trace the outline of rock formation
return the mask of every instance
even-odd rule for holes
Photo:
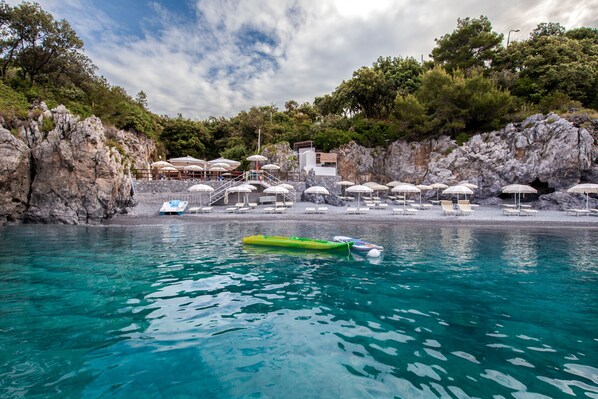
[[[466,180],[479,186],[475,196],[483,199],[498,196],[502,187],[511,183],[529,184],[539,189],[539,193],[547,195],[570,187],[579,182],[598,175],[596,161],[595,143],[591,134],[584,128],[575,126],[570,122],[554,114],[533,116],[520,123],[508,125],[502,130],[475,135],[467,142],[460,146],[447,137],[416,142],[397,141],[391,144],[388,149],[377,148],[371,149],[352,143],[338,149],[338,172],[344,179],[384,181],[396,180],[419,184],[424,183],[441,182],[451,185]],[[563,203],[561,196],[554,196],[553,203]],[[546,203],[552,200],[548,197]]]
[[[62,223],[66,224],[97,223],[118,213],[125,212],[127,207],[132,206],[131,181],[128,171],[129,164],[136,158],[122,154],[124,145],[120,149],[117,139],[107,140],[104,127],[98,118],[91,117],[81,121],[69,113],[62,105],[51,111],[43,108],[38,120],[21,127],[19,139],[9,131],[0,129],[0,208],[0,224],[23,221],[41,223]],[[124,133],[117,133],[115,137],[125,141]],[[54,126],[48,131],[40,130],[42,126]],[[50,119],[52,123],[43,123],[44,119]]]

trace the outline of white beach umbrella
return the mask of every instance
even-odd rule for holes
[[[249,188],[252,192],[253,191],[257,190],[257,187],[251,184],[245,183],[246,184],[242,184],[236,187],[245,187]]]
[[[328,195],[330,194],[328,190],[324,187],[320,186],[311,186],[304,191],[304,193],[309,194]]]
[[[351,181],[344,180],[336,183],[336,185],[342,186],[341,187],[341,194],[344,196],[346,194],[345,190],[347,186],[351,186],[355,185],[355,183]]]
[[[241,185],[237,186],[231,187],[226,190],[228,196],[229,193],[237,193],[238,195],[238,201],[236,202],[240,202],[240,193],[244,193],[244,203],[247,203],[247,194],[252,192],[251,188],[247,187],[243,185]]]
[[[273,164],[266,164],[261,167],[261,169],[266,170],[280,170],[281,168],[280,166]]]
[[[190,192],[208,193],[214,191],[214,188],[204,184],[197,184],[192,186],[187,189]],[[200,194],[200,207],[202,204],[202,197]]]
[[[170,163],[165,161],[157,161],[150,164],[151,168],[156,169],[160,169],[166,167],[172,167],[174,166]]]
[[[357,193],[358,195],[358,203],[357,207],[359,208],[361,194],[364,193],[371,193],[375,190],[367,186],[363,185],[354,185],[349,187],[345,190],[346,192]]]
[[[295,189],[295,187],[287,183],[282,183],[276,186],[285,188],[290,191],[294,191]]]
[[[532,193],[536,194],[537,190],[532,187],[528,185],[514,184],[505,186],[500,190],[504,193],[514,194],[514,201],[518,208],[520,208],[521,204],[520,195],[527,193]]]
[[[393,180],[393,181],[386,183],[386,186],[390,187],[394,187],[404,183],[399,181]]]
[[[461,185],[466,187],[472,190],[477,189],[478,187],[478,186],[472,183],[470,183],[467,181],[462,181],[457,184],[460,185]]]
[[[572,187],[567,190],[568,193],[581,193],[586,194],[586,209],[589,209],[589,194],[592,193],[598,193],[598,184],[589,183],[585,183],[583,184],[579,184]]]
[[[255,169],[257,170],[261,169],[259,167],[259,163],[262,162],[266,161],[269,159],[268,158],[262,155],[256,154],[257,155],[252,155],[246,158],[248,161],[255,162]]]
[[[287,188],[279,186],[273,186],[266,188],[263,192],[267,194],[273,194],[277,197],[278,194],[288,194],[289,192],[289,190]]]
[[[166,172],[179,172],[177,171],[179,170],[172,166],[168,166],[160,168],[161,171]]]
[[[195,172],[199,171],[203,171],[204,169],[204,168],[198,165],[188,165],[183,167],[183,170],[188,171]]]
[[[223,162],[220,162],[216,163],[210,164],[210,170],[212,170],[214,168],[221,168],[225,170],[229,170],[230,166],[229,164]]]
[[[420,189],[413,185],[409,184],[401,184],[396,186],[391,189],[391,192],[398,193],[405,193],[403,194],[412,193],[420,193],[421,191]],[[406,198],[404,198],[403,201],[404,209],[406,205]]]
[[[420,184],[415,186],[419,189],[420,189],[419,202],[421,206],[422,200],[421,190],[422,191],[430,190],[433,188],[428,185]]]
[[[445,184],[441,183],[434,183],[428,186],[432,187],[431,188],[436,190],[437,192],[437,199],[438,201],[439,197],[440,190],[448,188],[449,186]]]
[[[457,200],[459,200],[459,195],[469,195],[473,194],[473,191],[469,188],[463,185],[454,185],[456,186],[451,186],[444,190],[442,193],[444,195],[446,194],[457,195]]]

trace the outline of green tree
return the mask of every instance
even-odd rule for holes
[[[464,19],[459,18],[457,22],[457,27],[451,34],[446,34],[440,38],[435,40],[437,45],[432,51],[431,56],[437,64],[442,65],[447,71],[451,72],[458,69],[466,70],[475,67],[481,67],[486,68],[495,60],[497,53],[502,50],[503,35],[492,31],[492,27],[491,23],[487,17],[482,16],[479,18],[470,19],[469,17]]]
[[[383,73],[379,70],[374,70],[373,68],[363,67],[353,73],[353,77],[348,81],[343,81],[337,89],[337,94],[342,100],[340,101],[347,104],[352,113],[362,113],[367,118],[371,118],[380,117],[384,108],[383,100],[385,89],[385,81]]]
[[[202,123],[180,117],[169,119],[164,120],[164,126],[159,138],[165,143],[168,154],[172,157],[189,155],[194,157],[201,158],[206,155],[206,145],[210,143],[210,137],[208,132],[205,128]]]

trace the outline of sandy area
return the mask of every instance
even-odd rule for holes
[[[389,204],[387,209],[370,209],[367,214],[359,215],[347,214],[347,207],[336,207],[328,205],[320,205],[328,208],[326,213],[320,214],[306,213],[306,208],[314,208],[316,204],[305,202],[300,202],[287,209],[285,213],[279,214],[266,213],[266,209],[272,205],[261,205],[245,213],[227,213],[227,206],[212,206],[212,213],[173,215],[159,216],[160,204],[145,202],[140,202],[133,210],[131,214],[117,216],[103,223],[113,225],[135,225],[191,223],[230,221],[245,222],[271,221],[322,222],[346,222],[390,224],[451,225],[491,226],[502,227],[512,226],[542,228],[571,228],[598,229],[598,216],[582,216],[568,215],[562,211],[540,211],[533,216],[505,216],[499,206],[482,206],[475,208],[473,214],[465,216],[444,216],[440,206],[435,205],[430,209],[418,211],[416,215],[397,215],[392,212],[392,208],[402,208],[402,205],[395,205]],[[189,205],[188,209],[196,205]]]

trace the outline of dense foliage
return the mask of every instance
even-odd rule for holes
[[[230,118],[214,117],[199,121],[179,116],[173,117],[153,115],[147,108],[147,95],[142,91],[133,99],[120,87],[111,85],[103,78],[96,75],[96,68],[82,52],[83,44],[66,20],[56,21],[36,3],[25,2],[13,7],[0,0],[0,114],[6,120],[26,117],[29,106],[44,100],[50,108],[63,103],[73,112],[82,116],[96,115],[109,125],[142,133],[159,141],[167,156],[226,157],[240,160],[258,150],[258,135],[261,146],[273,143],[313,140],[320,150],[329,151],[351,141],[367,146],[384,146],[398,139],[418,140],[445,134],[461,140],[474,133],[498,128],[506,122],[517,120],[535,112],[569,112],[572,108],[588,112],[598,109],[598,29],[586,27],[568,30],[557,23],[541,23],[526,40],[514,41],[503,47],[504,36],[494,31],[487,17],[458,19],[455,30],[437,39],[429,62],[421,63],[412,58],[380,57],[372,65],[358,68],[349,80],[341,82],[334,91],[302,104],[289,100],[282,109],[272,105],[251,108]]]

